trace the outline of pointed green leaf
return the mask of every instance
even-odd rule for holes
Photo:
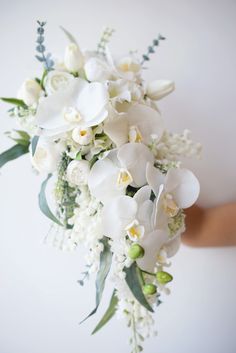
[[[39,136],[34,136],[31,143],[32,151],[32,156],[34,156],[37,146],[39,138]]]
[[[140,271],[135,261],[129,268],[125,268],[124,272],[126,273],[126,279],[125,277],[126,282],[134,296],[141,305],[145,307],[148,311],[153,312],[155,312],[154,311],[146,299],[144,293],[143,295],[142,287],[142,283],[141,278]]]
[[[56,217],[51,211],[48,205],[45,192],[48,181],[51,178],[52,174],[49,174],[45,181],[42,183],[39,195],[38,194],[39,207],[43,214],[57,224],[61,226],[63,226],[63,225]]]
[[[27,106],[24,102],[24,101],[19,99],[13,98],[9,98],[1,97],[0,99],[5,102],[11,104],[19,106],[23,108],[27,108]]]
[[[100,241],[102,242],[104,247],[103,250],[100,255],[100,266],[99,270],[97,274],[96,283],[96,305],[92,312],[83,320],[79,323],[82,323],[88,319],[90,317],[95,314],[98,308],[102,298],[103,290],[104,292],[105,283],[107,276],[110,270],[112,259],[112,254],[109,243],[108,244],[108,239],[109,238],[105,237]]]
[[[112,296],[107,310],[106,311],[104,315],[95,328],[92,333],[92,335],[99,331],[109,320],[113,317],[117,309],[117,307],[118,299],[116,295],[116,291],[114,289]]]
[[[62,26],[60,26],[60,28],[65,34],[69,40],[71,42],[77,45],[78,46],[77,42],[73,35],[67,30]]]
[[[6,151],[1,154],[0,155],[0,168],[8,162],[12,160],[16,159],[21,156],[29,152],[29,145],[17,144],[16,145],[12,147]]]

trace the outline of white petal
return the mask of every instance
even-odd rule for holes
[[[94,164],[90,172],[88,180],[88,184],[91,194],[99,200],[104,204],[108,202],[111,199],[117,196],[125,194],[125,189],[123,190],[116,187],[117,178],[118,176],[119,170],[108,158],[104,158],[106,159],[99,160]]]
[[[147,88],[146,93],[148,97],[154,100],[158,100],[171,93],[175,88],[174,82],[173,81],[165,80],[157,80],[150,82],[147,86]]]
[[[146,169],[146,175],[147,181],[149,185],[152,189],[155,195],[157,196],[159,193],[159,191],[160,185],[164,183],[164,181],[165,177],[163,173],[159,172],[161,171],[152,165],[154,164],[148,163]]]
[[[143,139],[144,144],[149,144],[151,141],[151,135],[156,135],[158,140],[160,139],[164,131],[164,123],[162,118],[160,114],[155,110],[145,105],[139,104],[135,104],[137,105],[133,105],[128,111],[127,113],[127,117],[130,126],[136,126],[139,130]]]
[[[104,127],[104,131],[115,144],[118,148],[119,147],[127,142],[128,142],[128,123],[126,118],[123,114],[119,116],[115,117],[111,120],[105,123]]]
[[[136,201],[138,205],[142,205],[146,200],[150,200],[151,192],[152,191],[150,187],[150,186],[147,185],[141,188],[135,193],[134,198]]]
[[[81,115],[83,119],[87,122],[95,118],[104,108],[107,105],[108,101],[108,94],[106,86],[103,84],[98,82],[94,82],[89,84],[83,89],[77,100],[77,108]]]
[[[167,253],[167,257],[169,258],[174,256],[178,251],[180,247],[181,243],[181,236],[177,236],[169,241],[164,245],[164,248]]]
[[[108,65],[103,61],[98,58],[94,57],[93,57],[89,59],[84,66],[85,73],[88,80],[92,82],[93,81],[105,81],[109,79],[110,75],[110,69]]]
[[[101,112],[96,115],[93,119],[89,120],[81,120],[81,122],[79,122],[79,126],[86,128],[98,125],[102,123],[107,117],[108,116],[108,112],[106,108],[104,108]]]
[[[75,106],[77,97],[87,84],[85,80],[79,79],[73,79],[64,90],[61,90],[41,100],[38,106],[37,112],[35,117],[35,121],[38,126],[44,129],[49,130],[55,130],[57,133],[65,131],[71,126],[64,118],[63,111],[65,107],[71,107]]]
[[[120,238],[121,236],[125,236],[126,232],[125,229],[135,218],[137,210],[137,204],[134,199],[128,196],[119,196],[112,200],[104,206],[102,213],[102,222],[104,235],[113,238]]]
[[[150,233],[142,239],[141,239],[140,243],[143,248],[144,248],[145,252],[145,254],[143,258],[137,260],[138,265],[141,269],[146,271],[153,272],[157,261],[157,256],[161,248],[166,242],[168,238],[168,236],[166,232],[159,230]]]
[[[146,166],[148,162],[154,164],[154,157],[150,150],[144,144],[140,143],[128,143],[119,148],[117,156],[120,162],[122,167],[128,169],[132,176],[134,181],[133,186],[140,187],[146,184]]]
[[[146,234],[151,232],[153,230],[152,223],[152,217],[154,204],[153,203],[151,200],[146,200],[140,205],[139,205],[136,217],[140,224],[144,226]]]
[[[166,178],[166,192],[170,192],[173,196],[173,197],[179,208],[187,208],[194,204],[199,196],[200,188],[199,181],[191,171],[187,169],[172,168],[168,172]]]

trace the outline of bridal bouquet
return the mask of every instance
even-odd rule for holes
[[[156,80],[146,83],[142,76],[146,65],[164,37],[159,35],[140,59],[134,51],[123,57],[112,57],[107,45],[113,32],[110,28],[104,31],[96,50],[82,52],[74,36],[62,28],[69,40],[63,60],[56,59],[47,53],[45,46],[45,22],[38,22],[36,57],[43,67],[41,77],[28,79],[23,83],[16,98],[0,98],[11,105],[10,116],[15,117],[20,128],[7,134],[15,142],[14,146],[0,155],[0,166],[28,152],[34,170],[45,176],[39,195],[39,208],[54,223],[47,239],[62,250],[73,250],[82,245],[87,249],[85,270],[79,282],[82,286],[93,273],[96,277],[96,304],[94,309],[86,318],[96,313],[100,303],[108,275],[114,289],[107,310],[93,331],[97,333],[115,314],[125,319],[132,332],[130,342],[134,353],[142,351],[142,341],[153,333],[153,314],[155,307],[161,303],[160,297],[162,293],[169,293],[168,283],[173,279],[168,269],[171,264],[169,260],[179,249],[181,233],[185,230],[184,211],[197,200],[199,193],[199,182],[191,171],[182,167],[181,158],[200,154],[200,145],[191,141],[188,129],[181,134],[173,134],[166,130],[164,122],[156,103],[174,90],[174,82],[166,80]],[[46,196],[46,188],[50,177],[53,182],[53,208]]]

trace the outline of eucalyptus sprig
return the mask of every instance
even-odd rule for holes
[[[155,53],[155,50],[157,46],[159,46],[161,40],[165,40],[167,38],[163,37],[160,33],[157,38],[158,39],[154,39],[152,43],[147,49],[147,53],[142,55],[142,59],[141,64],[142,66],[145,62],[150,60],[150,55]]]
[[[105,51],[106,47],[110,40],[112,36],[115,31],[114,29],[107,27],[106,27],[102,33],[100,40],[97,47],[97,53],[104,55],[105,55]]]
[[[36,50],[39,54],[36,55],[37,60],[44,64],[45,70],[48,71],[52,70],[54,65],[54,61],[51,59],[51,55],[50,53],[46,54],[46,48],[44,44],[44,39],[45,41],[44,34],[44,28],[46,24],[46,22],[42,22],[38,21],[37,22],[39,26],[37,29],[37,32],[38,36],[36,42],[37,43]]]

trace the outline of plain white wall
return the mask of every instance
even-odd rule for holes
[[[236,76],[236,2],[232,0],[201,1],[185,0],[114,1],[68,0],[63,2],[40,0],[0,1],[1,44],[0,67],[0,96],[14,96],[22,81],[38,72],[40,67],[34,58],[36,19],[47,19],[46,45],[50,51],[62,55],[67,40],[57,26],[62,25],[75,34],[83,48],[93,48],[96,44],[102,27],[108,25],[117,29],[110,47],[114,53],[126,53],[131,49],[138,49],[141,55],[151,40],[160,32],[167,37],[151,60],[146,77],[150,79],[161,78],[173,79],[176,83],[176,92],[161,102],[160,106],[169,129],[179,132],[186,127],[193,131],[194,139],[203,143],[204,151],[202,161],[188,161],[187,165],[194,169],[200,180],[202,188],[199,203],[204,206],[212,206],[229,201],[236,201],[236,169],[235,156],[236,144],[235,135],[236,127],[235,110],[236,92],[235,88]],[[97,317],[79,327],[78,322],[94,306],[94,287],[92,283],[81,289],[77,283],[83,268],[82,249],[70,254],[60,252],[42,243],[50,223],[38,212],[37,197],[41,179],[32,174],[29,160],[26,156],[2,168],[0,179],[0,287],[0,353],[57,353],[130,352],[127,342],[129,334],[123,324],[115,319],[103,330],[92,338],[90,332],[103,312],[112,288],[109,283],[102,306]],[[173,261],[174,279],[171,296],[165,297],[155,316],[159,333],[158,338],[152,339],[145,345],[147,353],[234,353],[236,349],[235,327],[236,323],[236,308],[235,303],[236,281],[235,271],[236,259],[236,249],[191,249],[183,246]],[[6,149],[12,143],[2,134],[15,126],[14,121],[8,118],[6,113],[7,105],[1,103],[0,150]]]

